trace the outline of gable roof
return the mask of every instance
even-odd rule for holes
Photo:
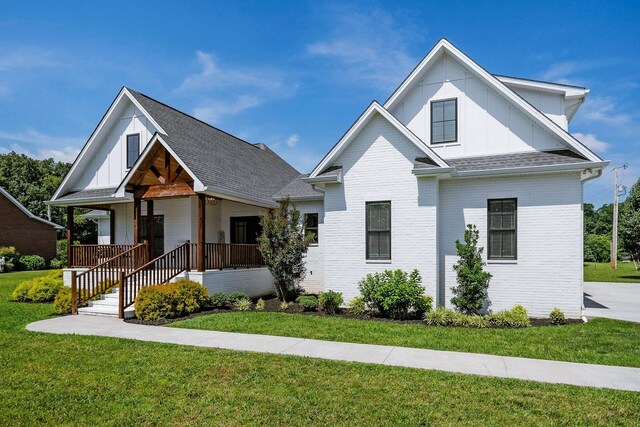
[[[393,93],[385,103],[384,107],[389,110],[411,89],[429,67],[439,58],[441,54],[446,53],[461,62],[467,69],[518,107],[526,114],[537,122],[551,133],[555,135],[569,148],[582,155],[590,161],[599,162],[603,160],[543,113],[537,109],[505,84],[474,61],[446,39],[442,38],[436,44],[427,54]]]
[[[448,169],[449,165],[419,138],[382,106],[377,101],[373,101],[348,130],[313,170],[308,177],[302,179],[308,182],[313,182],[318,176],[326,171],[326,170],[339,155],[358,134],[361,129],[365,127],[374,114],[378,113],[418,148],[444,172],[444,169]]]
[[[30,218],[51,226],[57,229],[63,229],[64,227],[44,219],[32,213],[5,190],[4,188],[0,187],[0,194],[4,196],[8,200],[18,208],[27,216]]]
[[[288,198],[293,201],[310,200],[320,200],[324,198],[324,193],[303,180],[305,178],[310,174],[302,174],[295,178],[272,196],[274,200],[281,201]]]

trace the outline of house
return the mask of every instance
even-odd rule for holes
[[[184,274],[214,290],[241,290],[256,295],[271,290],[273,283],[255,246],[260,216],[287,197],[304,213],[305,228],[318,236],[307,255],[307,274],[303,286],[309,291],[335,290],[343,293],[346,300],[358,295],[357,282],[367,274],[388,269],[420,270],[427,291],[440,306],[449,306],[456,277],[452,267],[456,260],[455,240],[463,238],[466,223],[478,226],[488,270],[492,275],[487,308],[500,311],[522,303],[533,316],[546,316],[556,306],[573,318],[582,314],[583,182],[598,177],[607,163],[569,134],[567,126],[590,91],[580,87],[491,74],[444,38],[437,43],[383,105],[374,100],[311,172],[302,175],[262,144],[250,144],[131,89],[123,88],[79,155],[50,203],[58,206],[87,207],[107,212],[98,219],[101,245],[70,247],[71,266],[87,269],[124,256],[126,267],[118,279],[126,293],[124,306],[131,306],[137,288]]]
[[[20,203],[2,187],[0,187],[0,246],[12,246],[16,248],[16,251],[22,255],[38,255],[44,258],[47,262],[56,257],[56,252],[57,230],[64,228],[32,213]]]

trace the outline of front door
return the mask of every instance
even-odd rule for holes
[[[262,234],[262,228],[260,224],[260,216],[247,216],[245,217],[230,217],[230,234],[231,232],[230,240],[232,244],[258,244],[257,238]]]
[[[164,254],[164,215],[154,215],[154,240],[153,244],[152,253],[153,258],[155,258],[163,254]],[[142,240],[148,240],[147,216],[145,215],[141,217],[141,236]]]

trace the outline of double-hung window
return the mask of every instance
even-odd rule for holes
[[[310,213],[304,215],[304,228],[305,234],[312,233],[314,237],[311,243],[316,245],[318,242],[318,213]]]
[[[431,101],[431,143],[438,143],[457,142],[457,99],[447,99],[449,100]]]
[[[127,165],[127,169],[131,168],[135,163],[139,156],[139,144],[140,134],[132,134],[131,135],[127,135],[126,140],[126,145],[127,155],[126,159]]]
[[[391,201],[380,201],[378,202],[366,202],[366,260],[391,260]]]
[[[513,198],[510,199],[496,199],[488,200],[488,259],[493,260],[517,260],[517,200]]]

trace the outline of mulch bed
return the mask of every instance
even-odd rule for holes
[[[328,314],[323,311],[302,311],[299,304],[295,302],[291,302],[286,310],[280,310],[281,302],[276,296],[264,297],[265,307],[264,312],[274,312],[314,316],[341,317],[355,319],[387,322],[409,324],[423,323],[421,319],[395,320],[372,315],[356,315],[352,314],[346,309],[340,309],[340,311],[334,314]],[[189,319],[201,316],[219,313],[229,313],[237,310],[230,308],[219,308],[207,307],[199,312],[178,318],[166,319],[158,321],[145,321],[135,318],[125,319],[125,322],[137,324],[156,326],[163,326],[175,322]],[[531,318],[531,327],[548,326],[554,326],[548,318]],[[583,323],[581,319],[566,319],[565,324],[572,324]],[[506,328],[491,327],[487,329],[508,329]],[[456,327],[454,326],[444,326],[447,327]]]

